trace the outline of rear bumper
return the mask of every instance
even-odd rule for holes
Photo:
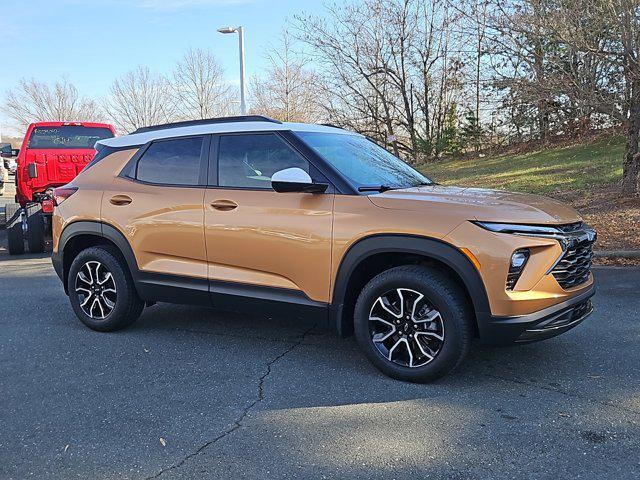
[[[526,343],[554,337],[563,333],[578,325],[593,312],[593,307],[590,299],[595,293],[595,286],[591,285],[588,289],[566,301],[531,314],[511,317],[499,317],[491,316],[484,321],[481,321],[479,327],[481,340],[487,345],[506,345],[516,343]]]
[[[63,278],[63,262],[62,253],[58,252],[52,252],[51,257],[52,262],[54,269],[60,280],[64,281]]]

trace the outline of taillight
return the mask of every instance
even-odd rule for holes
[[[64,202],[68,198],[75,193],[78,189],[78,187],[61,186],[63,187],[58,187],[54,189],[53,194],[53,199],[55,206],[57,206]]]

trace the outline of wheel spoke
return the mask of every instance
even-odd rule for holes
[[[419,331],[414,334],[417,336],[427,336],[435,338],[440,341],[444,341],[444,336],[430,331]]]
[[[102,281],[97,280],[99,285],[104,285],[108,280],[112,279],[112,274],[109,272],[107,272],[107,273]]]
[[[411,309],[411,317],[415,322],[416,312],[416,308],[418,304],[424,297],[424,295],[420,293],[416,292],[413,292],[418,295],[414,301],[412,306]]]
[[[426,358],[430,361],[434,358],[433,351],[432,352],[430,348],[428,353],[422,344],[419,340],[419,337],[417,333],[414,338],[415,342],[422,353]]]
[[[376,303],[379,303],[383,309],[389,313],[396,318],[401,318],[402,316],[402,311],[398,314],[396,313],[392,310],[390,305],[391,305],[386,297],[379,297],[376,301]]]
[[[93,295],[91,292],[90,292],[88,296],[85,299],[80,305],[82,307],[83,307],[92,299]]]
[[[105,317],[104,310],[103,305],[102,307],[102,302],[100,301],[100,297],[96,297],[96,302],[99,308],[101,313],[101,317],[99,318],[103,318]]]
[[[89,285],[93,285],[93,282],[88,278],[87,277],[84,272],[80,271],[79,271],[78,275],[78,279],[79,279],[83,282]]]
[[[376,321],[386,325],[391,328],[388,332],[376,333],[373,338],[374,343],[384,342],[386,340],[392,335],[396,332],[396,327],[390,322],[378,317],[370,317],[369,320],[372,321]]]
[[[439,318],[441,321],[441,317],[440,312],[434,309],[428,313],[426,317],[422,319],[417,319],[413,321],[416,323],[425,323],[432,322]]]
[[[110,301],[110,300],[103,295],[102,294],[101,298],[105,305],[109,310],[110,312],[115,306],[115,302]]]

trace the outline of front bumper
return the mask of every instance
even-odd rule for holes
[[[563,302],[527,315],[507,317],[491,316],[483,321],[479,322],[480,337],[483,342],[489,345],[506,345],[516,343],[526,343],[550,338],[561,334],[580,324],[584,319],[592,313],[593,307],[590,299],[595,293],[595,287],[592,283],[586,290]]]

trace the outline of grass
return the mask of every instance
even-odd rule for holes
[[[615,182],[621,178],[624,147],[624,139],[620,137],[609,137],[574,146],[557,147],[521,154],[508,154],[491,157],[439,161],[422,165],[419,169],[429,177],[442,184],[503,189],[507,190],[543,194],[571,190],[588,190],[594,187],[601,187]]]

